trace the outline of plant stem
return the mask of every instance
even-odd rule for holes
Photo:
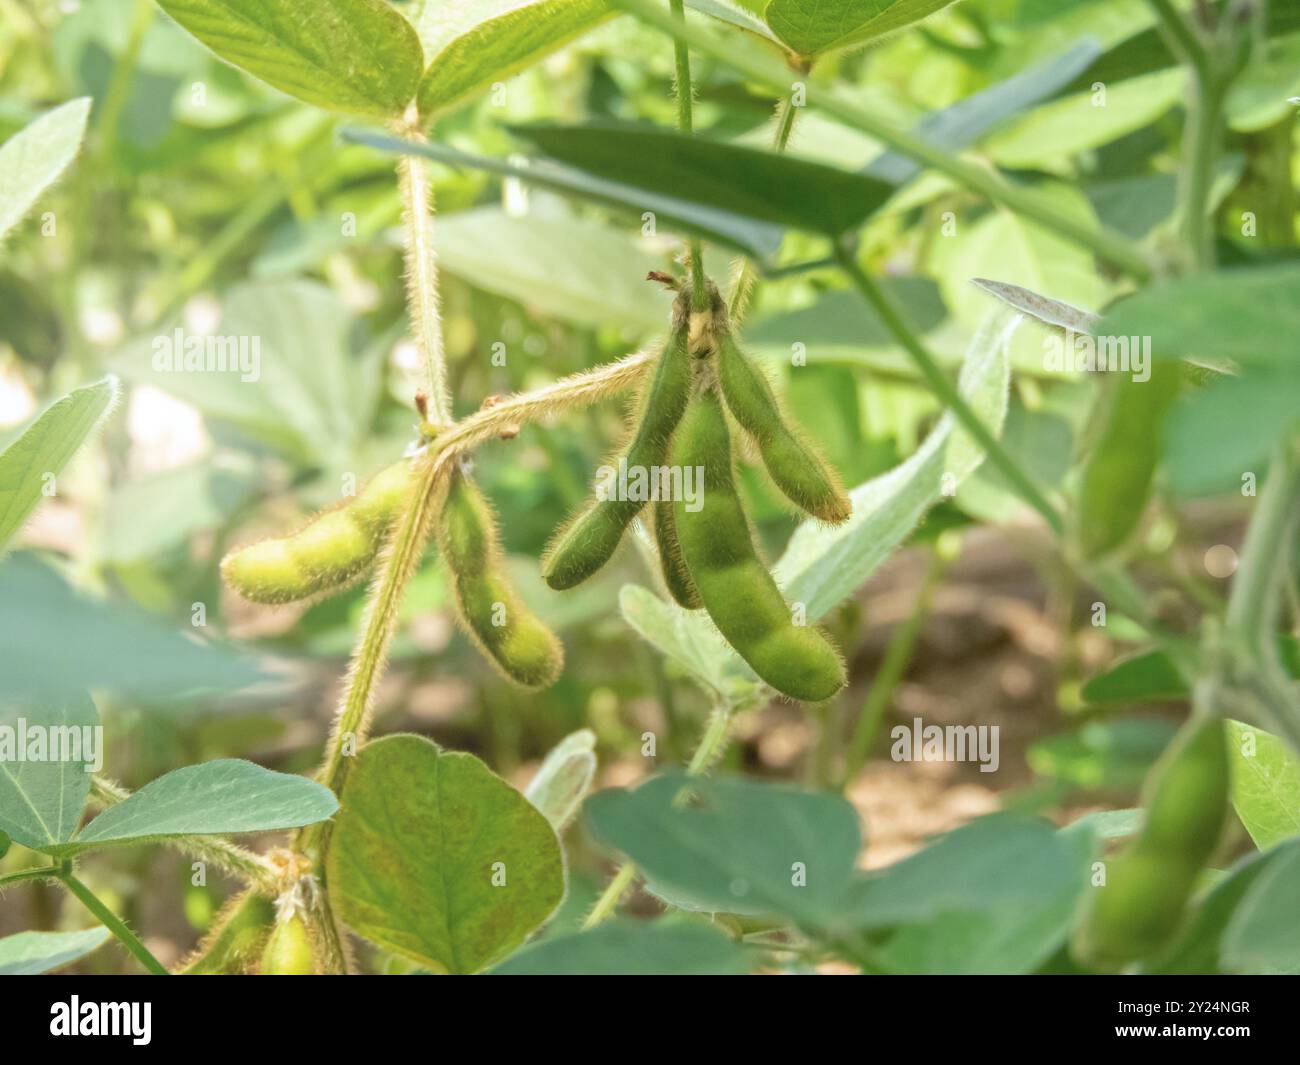
[[[0,892],[16,884],[36,880],[59,880],[59,866],[43,866],[38,868],[27,869],[0,876]]]
[[[860,105],[842,90],[806,83],[806,103],[884,142],[915,161],[949,177],[966,188],[1044,225],[1055,233],[1092,250],[1096,255],[1143,282],[1152,275],[1152,265],[1142,247],[1118,232],[1083,221],[1061,211],[1056,201],[1032,188],[1011,183],[994,171],[954,156],[917,135],[896,127]],[[697,25],[688,27],[663,13],[652,0],[612,0],[613,4],[689,44],[698,52],[727,65],[774,92],[783,94],[789,86],[789,67],[735,35],[724,35]]]
[[[80,881],[76,878],[68,867],[64,867],[55,875],[67,888],[126,948],[153,975],[168,975],[166,968],[156,959],[129,927]]]
[[[1171,39],[1174,50],[1183,60],[1191,65],[1199,72],[1208,72],[1211,62],[1209,52],[1198,30],[1174,5],[1171,0],[1147,0],[1148,4],[1154,11],[1167,35]]]
[[[874,678],[865,703],[855,725],[846,754],[839,790],[847,788],[860,773],[869,755],[885,712],[911,657],[924,620],[929,611],[935,591],[948,567],[948,562],[937,546],[932,549],[922,585],[909,616],[893,633],[881,665]]]
[[[742,256],[737,260],[728,307],[729,317],[733,328],[738,326],[747,310],[755,279],[755,271],[751,259]],[[778,107],[773,147],[777,154],[783,154],[789,142],[797,112],[791,96],[783,96]]]
[[[837,249],[837,260],[860,293],[899,343],[904,347],[935,394],[953,413],[962,426],[978,443],[994,466],[1001,472],[1022,499],[1038,512],[1058,536],[1064,533],[1063,519],[1032,479],[1001,445],[962,396],[931,354],[906,324],[883,292],[859,265],[852,253],[841,245]]]
[[[693,90],[688,46],[684,38],[674,36],[675,75],[675,93],[677,101],[678,127],[681,132],[688,134],[693,133]],[[697,237],[689,240],[690,271],[693,309],[699,311],[707,310],[708,303],[702,254],[702,243]],[[669,0],[671,16],[685,27],[684,0]]]
[[[451,422],[451,406],[439,305],[438,267],[433,236],[433,193],[426,160],[412,155],[401,155],[398,161],[398,177],[406,239],[404,252],[408,313],[425,368],[432,421],[435,426],[441,427]],[[417,115],[412,114],[405,126],[397,126],[398,133],[422,144],[427,141]]]
[[[723,753],[733,714],[730,706],[719,704],[714,707],[704,733],[686,771],[688,776],[697,776],[705,774]],[[614,914],[623,895],[635,880],[637,871],[634,862],[625,861],[619,868],[582,924],[582,930],[588,930],[602,923]]]

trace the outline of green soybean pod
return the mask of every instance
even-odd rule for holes
[[[743,353],[730,333],[724,332],[718,337],[718,365],[721,387],[728,408],[735,419],[753,438],[759,449],[766,467],[774,482],[788,498],[806,512],[824,521],[839,524],[851,515],[851,502],[839,482],[838,476],[816,447],[786,416],[764,372]]]
[[[295,912],[277,921],[268,938],[261,958],[261,974],[266,975],[311,975],[315,973],[314,954],[309,931],[304,920]]]
[[[693,401],[677,432],[672,453],[675,463],[703,468],[702,506],[691,511],[680,498],[674,504],[674,518],[685,564],[707,611],[725,638],[765,682],[788,697],[809,701],[828,700],[845,685],[844,665],[837,651],[815,627],[794,625],[788,604],[755,549],[752,532],[734,483],[732,444],[722,405],[716,391],[708,388]]]
[[[694,610],[702,607],[703,603],[684,561],[674,519],[673,503],[668,500],[661,500],[652,504],[654,523],[654,533],[659,555],[661,570],[665,585],[673,599],[685,609]]]
[[[686,408],[691,386],[691,361],[688,349],[687,305],[680,298],[675,308],[673,331],[657,361],[653,378],[641,405],[640,419],[632,441],[608,466],[638,472],[648,478],[653,468],[665,464],[672,435]],[[627,527],[645,505],[646,500],[622,498],[596,499],[588,503],[553,539],[542,558],[542,575],[550,587],[559,590],[571,588],[590,577],[609,561],[621,541]]]
[[[453,473],[438,528],[439,546],[451,576],[460,619],[480,650],[507,678],[524,687],[534,689],[548,686],[558,678],[563,666],[563,648],[556,636],[532,613],[503,575],[503,562],[494,517],[489,504],[474,484],[460,471]]]
[[[246,599],[265,604],[282,604],[341,590],[370,570],[392,522],[399,516],[414,487],[415,478],[410,459],[403,459],[375,475],[351,502],[322,511],[296,533],[288,537],[263,540],[231,552],[221,562],[221,573],[226,583]]]
[[[260,954],[276,916],[275,905],[271,899],[250,890],[232,898],[217,915],[210,930],[198,947],[177,971],[187,975],[213,975],[242,973],[250,970]]]
[[[1142,831],[1129,850],[1108,861],[1105,885],[1090,889],[1073,940],[1075,956],[1090,967],[1111,972],[1153,954],[1166,944],[1179,927],[1199,873],[1213,853],[1225,821],[1229,789],[1229,765],[1222,721],[1209,716],[1188,722],[1150,772],[1144,791],[1145,823]]]
[[[1178,366],[1154,361],[1149,380],[1136,380],[1126,376],[1113,382],[1113,389],[1099,439],[1082,472],[1076,524],[1080,552],[1085,559],[1095,559],[1121,547],[1136,530],[1145,511],[1161,450],[1161,436],[1167,412],[1177,394],[1180,378]]]

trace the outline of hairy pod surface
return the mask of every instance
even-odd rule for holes
[[[1178,929],[1200,871],[1212,855],[1224,826],[1229,790],[1229,764],[1222,721],[1209,717],[1188,722],[1152,769],[1144,791],[1145,824],[1141,833],[1129,850],[1107,861],[1106,885],[1090,889],[1074,939],[1074,952],[1083,963],[1102,971],[1116,971],[1161,949]]]
[[[304,920],[295,912],[286,918],[277,921],[268,938],[261,958],[261,974],[266,975],[310,975],[315,973],[314,954],[309,931]]]
[[[645,471],[645,476],[666,463],[672,436],[686,408],[691,388],[691,365],[688,350],[687,301],[684,293],[675,303],[673,330],[655,366],[653,378],[641,405],[639,423],[628,446],[609,463],[610,467]],[[621,498],[591,500],[555,537],[542,559],[542,576],[556,590],[570,589],[590,577],[610,560],[628,526],[644,506],[646,500]]]
[[[664,584],[674,600],[685,609],[691,610],[700,609],[704,604],[683,559],[680,542],[677,534],[672,501],[663,500],[653,503],[654,532]]]
[[[227,554],[221,564],[221,574],[228,585],[245,598],[262,604],[282,604],[341,590],[370,570],[393,522],[399,517],[415,486],[415,476],[410,459],[403,459],[375,475],[351,502],[323,511],[292,536],[262,540]]]
[[[674,503],[674,519],[683,559],[703,603],[720,632],[762,679],[788,697],[809,701],[827,700],[845,685],[845,669],[837,651],[815,627],[794,625],[789,606],[756,551],[751,530],[734,483],[732,441],[718,392],[710,388],[695,398],[680,426],[673,447],[674,462],[704,468],[702,507],[692,513],[680,499]]]
[[[189,959],[177,971],[187,975],[237,974],[250,971],[261,952],[276,917],[275,905],[271,899],[250,890],[232,898],[216,916],[211,929]]]
[[[1116,381],[1099,442],[1084,466],[1080,488],[1077,532],[1080,550],[1085,559],[1095,559],[1122,546],[1136,530],[1147,506],[1161,449],[1161,437],[1166,414],[1178,392],[1180,377],[1178,365],[1154,362],[1149,380],[1137,382],[1126,376]]]
[[[483,654],[511,680],[527,688],[543,688],[555,682],[563,667],[563,648],[556,636],[533,614],[504,576],[503,561],[493,513],[485,497],[462,472],[453,473],[438,529],[439,546],[449,570],[461,621]]]
[[[724,398],[732,415],[758,446],[765,466],[777,486],[792,502],[811,515],[829,523],[842,523],[851,515],[851,502],[839,482],[838,476],[813,443],[797,428],[792,425],[776,396],[766,375],[739,347],[728,330],[718,336],[718,372]]]

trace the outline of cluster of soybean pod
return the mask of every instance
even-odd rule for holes
[[[675,601],[688,610],[706,609],[721,633],[762,680],[789,698],[811,701],[827,700],[843,687],[846,675],[840,653],[818,628],[799,624],[761,558],[735,483],[735,442],[728,414],[753,441],[772,480],[793,503],[820,520],[837,523],[848,519],[852,507],[829,464],[787,417],[764,373],[741,350],[716,287],[708,282],[706,306],[695,309],[685,287],[674,301],[671,329],[636,404],[635,427],[618,458],[650,475],[670,466],[703,470],[703,505],[688,509],[683,500],[657,499],[650,505],[665,585]],[[380,472],[353,498],[318,515],[291,536],[260,541],[230,553],[222,562],[222,576],[238,593],[258,603],[277,604],[314,599],[344,589],[371,571],[395,522],[409,501],[416,481],[412,455]],[[531,689],[553,684],[563,666],[563,646],[525,604],[506,580],[494,513],[463,465],[456,465],[436,524],[438,548],[447,565],[461,623],[483,653],[509,680]],[[645,502],[594,498],[556,536],[542,559],[542,575],[553,589],[568,589],[587,579],[608,562]]]

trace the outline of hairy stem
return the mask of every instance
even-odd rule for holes
[[[433,237],[433,195],[427,162],[418,156],[402,155],[398,162],[398,179],[406,238],[404,250],[408,313],[425,369],[432,422],[439,427],[451,422],[451,404],[440,315],[437,259]],[[422,144],[426,139],[417,117],[413,114],[406,124],[398,127],[396,132]]]
[[[73,895],[98,919],[152,975],[169,975],[167,970],[152,954],[130,928],[79,880],[74,876],[70,868],[65,866],[58,873],[58,878]]]
[[[688,45],[683,37],[674,37],[675,74],[675,93],[677,101],[678,127],[681,132],[688,134],[693,133],[693,91]],[[699,311],[707,309],[708,305],[701,242],[697,237],[689,241],[690,271],[693,309]],[[685,23],[684,0],[669,0],[672,17],[684,27]]]
[[[809,82],[806,87],[806,104],[884,142],[915,161],[949,177],[962,186],[1044,225],[1054,232],[1086,248],[1138,280],[1147,280],[1153,272],[1145,250],[1124,235],[1062,212],[1054,199],[1035,189],[1010,182],[992,170],[961,159],[906,130],[899,129],[855,101],[844,91]],[[724,35],[697,25],[687,26],[674,20],[651,0],[611,0],[618,7],[686,42],[698,52],[733,68],[774,93],[784,93],[789,86],[789,67],[736,35]]]

